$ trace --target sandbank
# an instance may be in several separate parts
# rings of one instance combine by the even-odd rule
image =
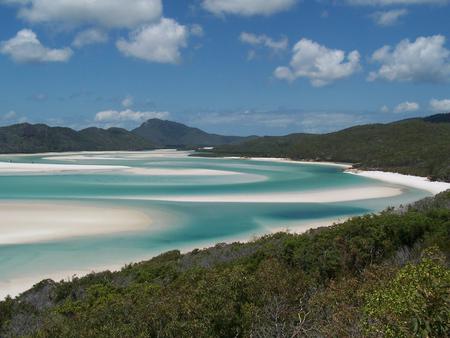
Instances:
[[[137,210],[117,207],[89,206],[77,203],[41,202],[0,202],[0,245],[22,244],[58,240],[69,238],[126,232],[144,231],[151,228],[152,221],[146,213]]]
[[[343,202],[360,200],[392,197],[400,195],[403,193],[402,189],[394,187],[361,186],[363,187],[351,188],[314,190],[306,191],[278,192],[251,194],[225,194],[215,195],[211,194],[199,195],[175,195],[153,196],[141,196],[119,197],[120,199],[137,200],[149,200],[175,202],[217,203],[324,203]]]

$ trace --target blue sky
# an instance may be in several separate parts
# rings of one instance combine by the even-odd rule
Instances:
[[[294,132],[327,132],[362,123],[391,121],[414,116],[421,116],[450,110],[450,0],[347,0],[337,1],[315,0],[126,0],[0,0],[0,125],[22,122],[69,126],[78,129],[94,125],[102,127],[119,126],[131,129],[151,117],[175,120],[218,133],[279,135]]]

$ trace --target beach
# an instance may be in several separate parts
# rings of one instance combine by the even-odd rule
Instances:
[[[379,180],[390,183],[403,185],[418,189],[426,190],[434,195],[450,189],[450,183],[444,182],[437,182],[431,181],[425,177],[421,177],[396,173],[377,171],[363,171],[354,169],[350,169],[345,172],[351,174],[356,175],[373,179]]]

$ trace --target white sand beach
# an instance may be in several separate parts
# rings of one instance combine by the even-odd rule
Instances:
[[[433,194],[437,194],[444,191],[450,189],[450,183],[442,182],[435,182],[431,181],[424,177],[420,177],[416,176],[406,175],[396,173],[377,171],[363,171],[352,169],[346,171],[347,173],[365,177],[382,181],[394,184],[402,185],[427,191]]]
[[[131,209],[99,206],[94,207],[76,203],[70,203],[48,202],[44,203],[24,202],[0,202],[0,245],[29,243],[50,241],[83,236],[90,236],[115,233],[141,231],[152,228],[152,221],[146,213]]]

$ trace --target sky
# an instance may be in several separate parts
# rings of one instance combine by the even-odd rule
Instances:
[[[450,111],[450,0],[125,0],[0,0],[0,125],[28,122],[83,129],[90,126],[135,128],[149,118],[174,120],[212,132],[233,135],[282,135],[295,132],[325,133],[360,124],[386,122]]]

